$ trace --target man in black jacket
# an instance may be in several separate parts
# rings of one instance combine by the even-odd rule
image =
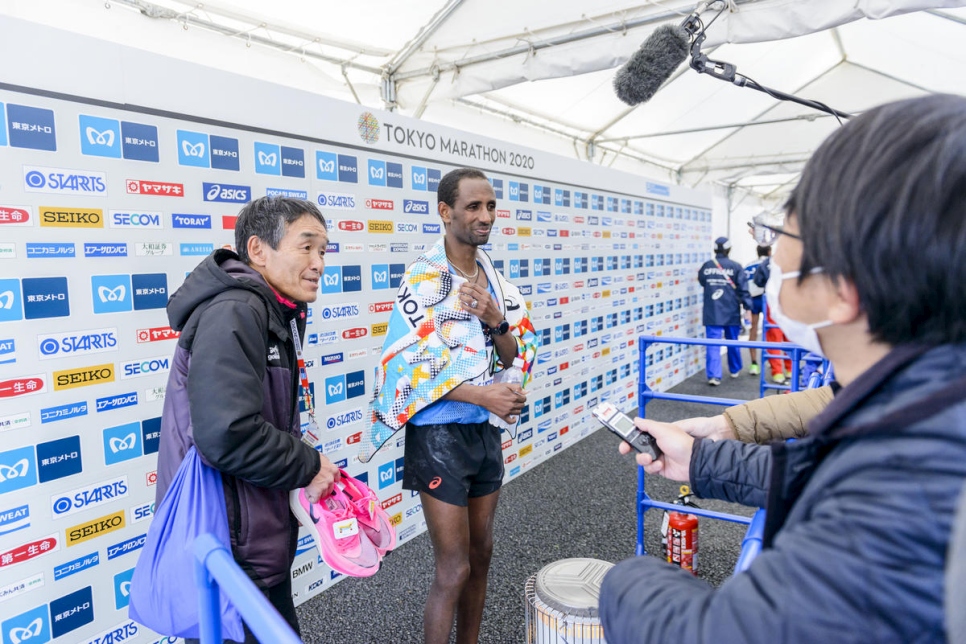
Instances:
[[[966,476],[966,252],[966,98],[936,95],[886,105],[866,112],[839,129],[815,151],[787,205],[788,218],[773,249],[772,271],[765,291],[772,314],[791,341],[830,358],[841,388],[826,408],[809,423],[809,435],[794,442],[757,445],[731,440],[694,439],[675,425],[637,419],[638,426],[654,436],[664,453],[657,461],[637,456],[647,472],[689,482],[696,495],[767,508],[762,552],[746,570],[715,589],[685,571],[645,556],[618,564],[605,578],[600,593],[600,613],[607,641],[612,644],[658,642],[853,642],[899,643],[944,641],[943,574],[956,504]]]
[[[328,239],[324,218],[315,205],[303,200],[265,197],[248,203],[240,212],[234,231],[237,253],[219,248],[201,263],[170,298],[167,309],[171,327],[181,332],[170,372],[163,411],[158,462],[157,503],[161,501],[187,451],[193,444],[204,460],[222,474],[233,555],[242,568],[295,630],[299,630],[291,590],[290,570],[295,554],[299,524],[289,509],[289,490],[304,487],[311,502],[330,492],[339,470],[324,456],[302,441],[298,399],[300,379],[294,334],[304,335],[307,304],[316,300]],[[258,642],[245,626],[245,644]]]

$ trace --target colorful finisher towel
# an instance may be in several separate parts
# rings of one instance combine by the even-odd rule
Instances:
[[[479,320],[464,310],[458,298],[458,288],[465,280],[449,272],[443,239],[439,239],[431,249],[418,257],[407,269],[396,298],[376,375],[374,395],[368,410],[369,426],[362,444],[361,461],[366,462],[419,411],[438,400],[464,382],[483,383],[492,378],[499,382],[499,375],[508,365],[501,364],[495,350],[489,357]],[[488,255],[480,249],[476,255],[496,293],[517,344],[517,356],[524,360],[524,386],[529,380],[538,345],[538,340],[520,291],[495,270]]]

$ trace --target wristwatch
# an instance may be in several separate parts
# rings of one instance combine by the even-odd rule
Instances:
[[[500,336],[506,334],[509,330],[509,323],[505,318],[500,324],[494,327],[485,326],[484,330],[486,334],[492,337],[496,336]]]

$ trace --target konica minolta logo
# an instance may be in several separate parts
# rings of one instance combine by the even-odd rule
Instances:
[[[213,202],[246,203],[251,200],[251,188],[247,186],[213,183],[203,182],[203,187],[204,201]]]
[[[413,200],[409,199],[403,199],[403,213],[424,214],[429,214],[429,203],[426,201]]]

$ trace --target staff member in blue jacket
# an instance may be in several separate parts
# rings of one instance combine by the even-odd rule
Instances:
[[[715,257],[701,266],[698,273],[698,280],[704,291],[703,325],[705,325],[707,338],[737,340],[741,327],[741,305],[748,310],[752,309],[752,300],[747,288],[747,279],[741,265],[728,258],[732,243],[725,237],[720,237],[715,240]],[[708,346],[706,354],[706,375],[710,386],[720,385],[722,374],[720,346]],[[739,377],[742,367],[742,360],[739,348],[729,347],[727,352],[729,370],[732,378]]]
[[[661,642],[732,643],[816,642],[897,644],[945,641],[943,575],[957,500],[966,476],[966,252],[966,97],[933,95],[880,106],[855,117],[822,144],[807,165],[786,206],[787,220],[774,247],[766,295],[772,315],[792,342],[829,357],[841,387],[826,408],[808,424],[809,435],[794,442],[758,445],[729,440],[695,439],[674,425],[636,419],[637,426],[653,435],[664,453],[657,461],[637,456],[647,472],[688,482],[697,495],[765,507],[767,516],[760,555],[742,572],[715,589],[687,572],[648,556],[619,563],[605,576],[600,593],[600,617],[609,644]]]

